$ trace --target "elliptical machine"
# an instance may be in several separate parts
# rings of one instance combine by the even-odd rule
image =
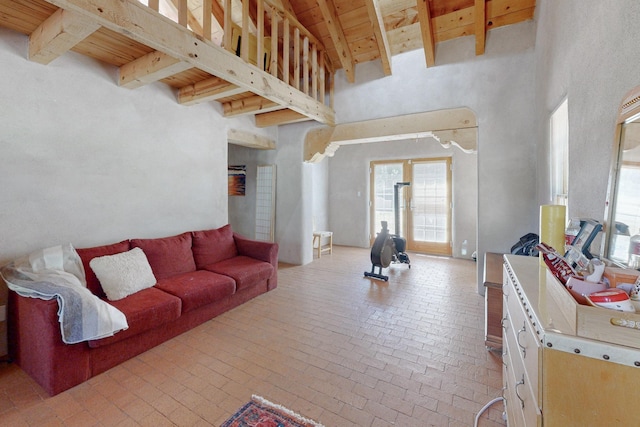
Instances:
[[[372,247],[370,256],[372,264],[372,268],[370,272],[364,272],[364,276],[379,279],[384,281],[388,281],[388,276],[382,274],[382,268],[387,268],[392,262],[408,264],[408,268],[411,268],[409,256],[406,252],[406,239],[400,236],[399,229],[400,218],[399,207],[399,199],[398,192],[401,187],[409,186],[411,182],[399,182],[394,185],[394,204],[395,234],[389,234],[387,226],[387,221],[381,221],[382,228],[380,232],[377,236]],[[378,273],[375,273],[375,267],[378,267]]]

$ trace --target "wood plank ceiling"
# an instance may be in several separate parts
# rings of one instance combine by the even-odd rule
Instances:
[[[133,89],[158,80],[177,89],[177,101],[186,105],[213,101],[221,103],[225,116],[254,115],[258,126],[270,126],[305,120],[314,120],[331,125],[335,122],[333,107],[333,76],[336,70],[343,69],[349,82],[356,82],[356,64],[378,60],[385,75],[393,74],[393,55],[423,48],[427,67],[437,66],[435,44],[458,37],[475,36],[475,55],[484,54],[486,34],[491,29],[533,19],[536,0],[244,0],[169,0],[40,0],[0,0],[0,25],[29,36],[29,59],[46,64],[70,50],[120,68],[119,84]],[[235,27],[234,31],[223,31],[224,27]],[[257,57],[266,59],[255,66]]]

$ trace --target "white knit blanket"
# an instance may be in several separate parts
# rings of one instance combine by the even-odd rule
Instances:
[[[84,268],[79,256],[71,244],[67,244],[37,251],[28,256],[16,260],[0,269],[0,274],[10,289],[22,296],[50,300],[55,298],[58,303],[58,314],[63,342],[70,344],[111,336],[118,331],[128,329],[128,324],[125,315],[113,306],[99,299],[86,288]]]

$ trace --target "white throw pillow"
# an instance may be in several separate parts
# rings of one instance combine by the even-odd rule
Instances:
[[[156,280],[146,256],[141,248],[135,248],[129,251],[117,254],[93,258],[90,262],[90,266],[96,275],[108,299],[112,301],[118,300],[142,290],[156,285]]]

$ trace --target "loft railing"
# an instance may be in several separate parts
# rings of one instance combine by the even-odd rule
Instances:
[[[147,0],[147,6],[173,20],[207,40],[221,43],[222,47],[306,94],[325,105],[333,106],[333,81],[334,71],[323,44],[298,21],[295,16],[270,0],[233,0],[242,4],[240,16],[234,16],[232,0],[222,0],[222,6],[215,0],[203,0],[201,9],[194,11],[189,10],[187,0]],[[161,1],[171,3],[176,10],[161,7]],[[223,33],[221,40],[216,31],[217,26],[222,28]],[[202,17],[196,17],[193,12],[202,12]]]

